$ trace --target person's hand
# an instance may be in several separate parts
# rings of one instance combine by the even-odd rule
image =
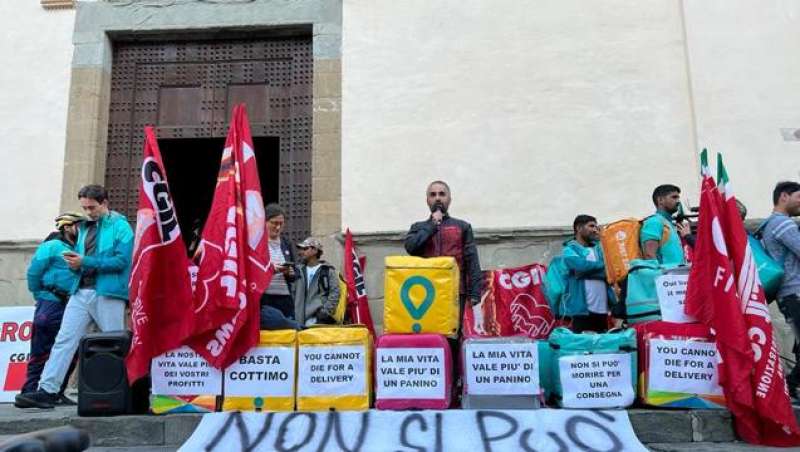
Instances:
[[[470,298],[467,301],[472,310],[474,322],[474,329],[477,334],[481,335],[485,335],[486,331],[484,325],[483,307],[483,303],[473,303],[474,300]]]
[[[434,224],[438,226],[442,222],[444,215],[441,210],[436,210],[431,214],[431,218]]]
[[[290,278],[293,278],[295,274],[294,269],[292,265],[284,265],[281,267],[281,271],[286,277]]]
[[[685,238],[691,234],[691,228],[687,221],[683,221],[681,222],[676,224],[676,228],[678,233],[681,238]]]
[[[78,270],[81,266],[83,257],[78,254],[73,253],[71,254],[63,254],[63,258],[68,265],[72,270]]]

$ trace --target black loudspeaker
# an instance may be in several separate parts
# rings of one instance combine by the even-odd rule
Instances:
[[[131,333],[127,331],[114,331],[110,332],[87,334],[81,340],[79,348],[79,374],[78,415],[83,416],[108,416],[128,413],[131,405],[131,392],[129,388],[124,360],[130,347]]]

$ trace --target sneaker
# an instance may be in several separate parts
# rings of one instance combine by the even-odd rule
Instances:
[[[35,408],[52,409],[58,399],[57,394],[52,394],[42,390],[37,390],[37,391],[16,395],[14,405],[19,408]]]
[[[68,397],[64,394],[59,394],[55,402],[55,405],[62,406],[76,406],[77,404],[76,402]]]

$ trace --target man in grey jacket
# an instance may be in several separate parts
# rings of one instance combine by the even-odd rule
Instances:
[[[295,284],[295,318],[302,325],[308,326],[316,324],[335,324],[334,316],[339,300],[338,274],[334,266],[320,259],[323,253],[321,241],[310,237],[297,245],[302,263],[300,266]]]
[[[792,182],[779,182],[773,192],[773,200],[774,208],[772,213],[765,222],[762,228],[762,235],[765,248],[772,258],[783,263],[784,275],[777,297],[778,307],[795,334],[795,344],[793,350],[796,363],[800,363],[800,349],[798,345],[798,337],[800,337],[800,230],[791,217],[800,215],[800,183]],[[789,392],[793,399],[797,399],[797,390],[800,383],[800,365],[796,364],[786,379]]]

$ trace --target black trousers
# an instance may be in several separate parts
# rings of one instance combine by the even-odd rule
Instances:
[[[460,327],[465,307],[466,297],[464,294],[460,294],[459,299],[460,306],[459,313],[459,328],[455,338],[447,338],[450,348],[452,360],[452,376],[451,380],[452,386],[452,397],[451,408],[456,408],[460,407],[461,394],[463,382],[461,377],[462,371],[461,342],[463,330]]]
[[[294,319],[295,317],[294,301],[292,296],[288,295],[282,295],[268,294],[264,293],[260,300],[261,305],[270,306],[279,310],[287,319]]]
[[[582,315],[578,316],[566,317],[563,320],[569,324],[572,331],[576,333],[580,333],[588,331],[600,333],[605,333],[608,329],[608,318],[607,314],[590,313],[587,315]]]

